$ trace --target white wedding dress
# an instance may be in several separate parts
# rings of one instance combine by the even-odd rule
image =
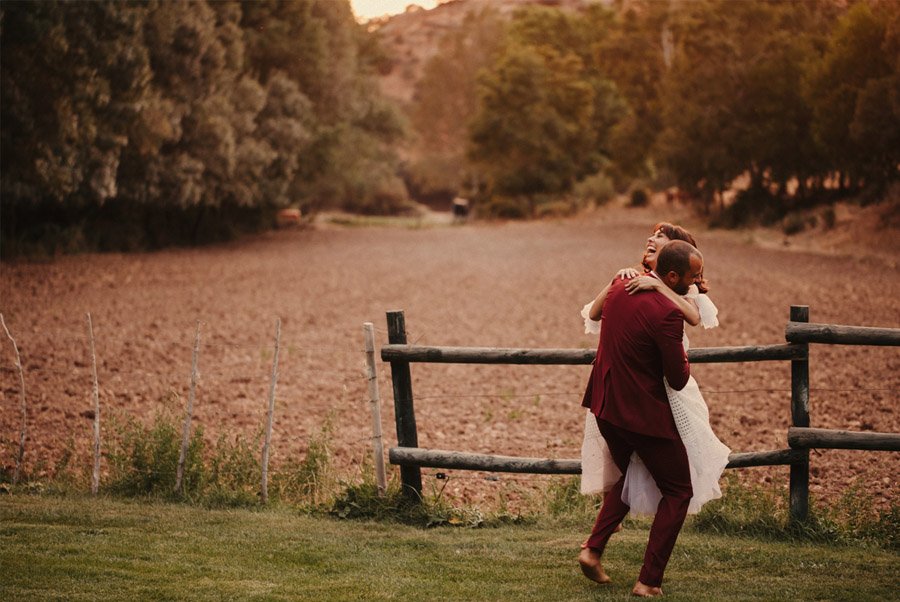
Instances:
[[[693,492],[688,511],[696,514],[707,501],[721,497],[719,479],[727,464],[730,451],[715,435],[709,423],[709,411],[695,379],[691,376],[683,390],[676,391],[664,383],[677,428],[687,451]],[[587,409],[581,458],[582,464],[581,489],[582,494],[593,494],[607,491],[621,478],[621,473],[613,461],[606,443],[600,432],[594,415]],[[631,456],[621,497],[633,515],[654,515],[662,494],[645,466],[636,453]],[[701,324],[706,328],[718,327],[717,309],[707,295],[698,293],[696,285],[692,285],[685,296],[694,300],[700,311]],[[581,313],[585,322],[585,333],[600,334],[600,323],[589,319],[589,311],[592,303],[587,303]],[[690,344],[685,333],[684,345],[686,352]]]

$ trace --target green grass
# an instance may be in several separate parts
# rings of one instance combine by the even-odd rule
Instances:
[[[606,560],[614,585],[599,587],[580,576],[575,560],[579,544],[590,527],[589,522],[547,518],[523,524],[474,529],[443,527],[429,530],[390,522],[365,522],[306,515],[282,506],[264,510],[219,509],[155,502],[12,494],[0,496],[0,600],[449,600],[626,600],[640,565],[647,534],[646,522],[632,522],[609,543]],[[875,546],[817,544],[704,534],[688,529],[680,536],[663,585],[669,600],[896,600],[900,555]]]
[[[343,214],[338,213],[328,215],[322,218],[326,223],[348,227],[391,227],[409,229],[423,229],[449,225],[427,220],[419,216],[387,216],[377,215]]]

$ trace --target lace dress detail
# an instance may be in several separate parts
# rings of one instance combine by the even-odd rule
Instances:
[[[719,479],[727,464],[730,451],[715,435],[710,425],[708,408],[696,382],[692,375],[683,390],[677,391],[665,385],[676,426],[687,451],[694,494],[690,502],[688,512],[696,514],[707,501],[721,497]],[[622,475],[613,461],[605,441],[599,431],[595,417],[588,409],[586,413],[582,455],[582,469],[581,490],[584,495],[608,491]],[[650,515],[655,513],[661,497],[658,487],[637,454],[632,454],[625,479],[621,500],[630,506],[632,515]],[[701,323],[706,329],[718,326],[717,309],[705,294],[699,294],[693,285],[685,296],[694,299],[700,309]],[[589,321],[596,325],[596,332],[600,332],[599,323],[591,321],[583,309],[587,333]],[[684,340],[685,351],[690,347],[686,334]]]
[[[586,304],[581,311],[581,315],[584,320],[585,334],[600,334],[600,321],[595,321],[590,318],[590,309],[593,305],[593,301]]]

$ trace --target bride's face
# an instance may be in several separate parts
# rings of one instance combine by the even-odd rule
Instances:
[[[643,258],[644,263],[645,263],[655,270],[657,261],[658,252],[664,244],[670,241],[670,238],[661,230],[657,230],[648,238]]]

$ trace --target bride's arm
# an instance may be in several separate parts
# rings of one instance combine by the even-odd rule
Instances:
[[[589,318],[595,322],[601,320],[602,310],[603,306],[610,287],[609,284],[605,286],[594,300],[589,311]]]
[[[589,313],[589,318],[594,321],[599,321],[602,315],[602,309],[609,291],[611,283],[604,287],[592,303]],[[620,277],[624,279],[633,278],[639,274],[635,268],[623,268],[617,272],[616,276],[613,279]]]
[[[693,326],[700,324],[700,311],[695,301],[677,294],[676,292],[667,286],[659,279],[648,276],[644,276],[634,279],[627,284],[626,289],[630,295],[640,291],[651,290],[656,290],[664,295],[674,303],[683,314],[686,322]]]

